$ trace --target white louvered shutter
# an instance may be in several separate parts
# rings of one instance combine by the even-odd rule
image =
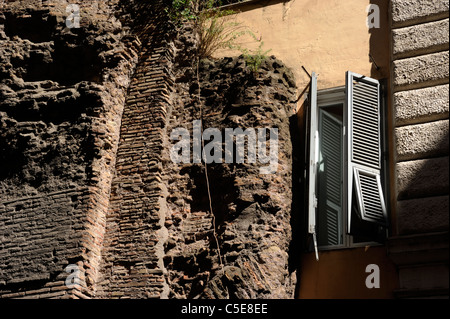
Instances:
[[[342,144],[343,140],[342,135],[342,122],[327,112],[321,109],[319,112],[319,135],[320,141],[319,168],[318,173],[319,177],[318,182],[318,190],[321,199],[318,205],[318,238],[319,245],[338,245],[342,244],[342,199],[343,157]]]
[[[317,96],[317,75],[312,71],[309,98],[309,105],[307,117],[309,133],[308,134],[309,155],[308,172],[308,232],[313,235],[314,246],[316,255],[316,259],[318,259],[316,233],[316,210],[317,206],[316,183],[318,156],[318,130],[317,121],[318,117]]]
[[[380,85],[377,80],[347,71],[346,78],[346,107],[344,111],[344,124],[346,128],[346,175],[348,230],[351,234],[352,205],[356,205],[361,218],[366,221],[386,226],[387,222],[387,213],[381,183],[381,131],[380,108]],[[356,203],[352,203],[353,191],[356,195]]]

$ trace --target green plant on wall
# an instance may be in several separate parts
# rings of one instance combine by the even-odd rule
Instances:
[[[185,21],[197,21],[204,12],[208,11],[213,14],[220,13],[225,10],[220,10],[219,8],[221,4],[221,0],[172,0],[172,3],[170,7],[166,9],[168,13],[171,20],[177,24],[179,24]]]
[[[254,39],[260,43],[257,49],[253,51],[246,48],[239,48],[242,53],[244,57],[246,64],[254,73],[258,72],[259,69],[263,61],[267,58],[267,55],[271,50],[272,49],[264,50],[263,49],[264,42]]]
[[[238,38],[246,34],[251,36],[256,39],[254,34],[240,23],[233,21],[232,15],[237,12],[220,8],[221,0],[172,0],[172,5],[167,11],[171,20],[178,26],[185,22],[192,23],[199,39],[197,54],[198,58],[211,58],[217,50],[227,48],[238,50],[245,56],[249,66],[253,69],[257,70],[264,56],[267,52],[262,52],[262,42],[256,52],[251,51],[236,44]]]
[[[168,14],[170,19],[177,24],[179,24],[183,21],[188,20],[195,20],[196,17],[194,5],[194,0],[173,0],[171,6],[165,10]]]
[[[200,13],[198,21],[198,28],[199,42],[198,53],[201,58],[214,56],[213,55],[216,51],[220,49],[233,47],[237,39],[248,32],[240,23],[233,21],[231,15],[233,12],[214,9]]]

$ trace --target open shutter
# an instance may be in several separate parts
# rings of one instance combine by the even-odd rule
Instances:
[[[342,122],[322,109],[319,112],[319,135],[320,139],[319,143],[320,147],[319,157],[318,180],[318,191],[322,200],[318,204],[318,217],[319,221],[318,226],[318,241],[319,245],[338,245],[342,244],[343,237],[342,224],[342,178],[343,164],[342,141]]]
[[[307,118],[309,131],[308,134],[309,138],[308,142],[309,146],[308,179],[308,232],[313,235],[314,245],[316,255],[316,259],[318,259],[316,233],[316,212],[317,206],[316,185],[316,181],[318,158],[318,130],[317,121],[318,117],[317,96],[317,75],[312,71],[309,98],[309,105]]]
[[[387,226],[387,213],[381,185],[381,134],[380,105],[380,85],[377,80],[347,71],[346,78],[346,107],[344,111],[344,124],[346,128],[346,177],[345,181],[347,192],[347,212],[348,232],[352,233],[351,225],[352,211],[352,206],[356,205],[361,219],[367,222]],[[352,203],[353,193],[356,197],[356,203]]]

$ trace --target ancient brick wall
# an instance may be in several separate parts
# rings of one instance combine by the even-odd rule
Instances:
[[[399,237],[391,240],[390,252],[400,266],[400,282],[402,290],[419,290],[435,289],[434,294],[442,293],[442,287],[448,291],[448,280],[442,283],[441,278],[448,278],[448,267],[449,183],[448,179],[449,159],[449,146],[448,142],[449,130],[449,66],[449,36],[448,1],[412,1],[396,0],[391,2],[392,8],[392,36],[393,98],[395,145],[396,215],[396,232]],[[423,268],[408,266],[424,263]],[[411,256],[409,260],[404,259],[406,255]],[[418,250],[424,254],[415,255]]]
[[[139,54],[139,61],[129,88],[121,126],[119,147],[117,152],[115,176],[113,180],[108,215],[106,222],[106,234],[103,255],[102,277],[99,282],[97,297],[102,298],[162,298],[167,297],[168,292],[163,261],[164,250],[163,245],[167,238],[167,232],[164,225],[165,215],[165,186],[162,180],[163,139],[166,134],[166,117],[171,104],[173,49],[170,44],[173,37],[164,8],[163,1],[154,1],[141,8],[145,12],[138,15],[147,16],[145,34],[141,34],[142,48]]]
[[[178,128],[185,128],[193,135],[193,121],[201,119],[204,131],[211,128],[218,130],[224,139],[224,130],[228,128],[277,128],[279,145],[277,172],[272,174],[260,174],[260,167],[266,164],[248,162],[240,163],[226,163],[222,154],[222,163],[210,163],[205,167],[203,163],[172,163],[166,154],[164,169],[168,190],[166,219],[165,224],[170,236],[165,246],[165,265],[171,297],[182,298],[292,298],[296,281],[295,272],[291,268],[289,250],[292,239],[291,216],[292,194],[292,149],[289,120],[293,112],[293,102],[296,98],[294,80],[291,72],[275,57],[267,58],[256,73],[250,70],[243,57],[221,59],[216,61],[201,60],[197,66],[187,62],[190,56],[185,48],[196,44],[191,37],[181,37],[175,43],[179,53],[177,57],[173,108],[169,115],[168,132]]]
[[[121,136],[117,157],[116,174],[113,183],[104,246],[102,275],[98,287],[97,297],[142,298],[224,298],[228,297],[249,298],[292,298],[296,282],[295,273],[289,266],[289,248],[291,241],[291,172],[292,168],[289,118],[295,96],[295,85],[290,71],[274,58],[268,59],[257,74],[252,73],[242,57],[213,61],[204,60],[197,66],[193,61],[196,42],[188,25],[174,38],[166,25],[162,24],[152,32],[132,80],[122,121]],[[218,128],[278,127],[279,131],[279,155],[277,172],[266,176],[259,174],[259,166],[248,164],[208,164],[208,183],[203,163],[173,163],[169,153],[174,142],[170,139],[171,131],[181,127],[193,132],[192,121],[202,119],[204,127]]]
[[[115,15],[117,1],[96,2],[96,8],[79,0],[81,11],[80,28],[65,28],[67,1],[10,1],[0,14],[0,40],[1,44],[0,95],[1,164],[0,173],[0,290],[3,297],[50,298],[93,296],[101,254],[106,212],[124,102],[131,72],[137,59],[135,44]],[[70,263],[79,266],[80,284],[70,288],[64,283],[68,274],[65,270]]]
[[[0,296],[7,298],[225,298],[291,298],[296,284],[295,272],[291,260],[292,149],[289,120],[295,95],[295,83],[289,70],[273,56],[265,61],[258,72],[252,72],[242,57],[202,62],[197,67],[193,58],[197,42],[188,26],[177,34],[165,15],[165,1],[80,1],[80,28],[66,28],[66,1],[9,1],[0,15],[0,148]],[[171,131],[178,127],[192,128],[192,120],[203,120],[204,126],[218,128],[278,128],[278,165],[276,174],[260,174],[260,164],[211,164],[206,175],[204,164],[176,164],[170,159]],[[80,281],[74,286],[66,285],[68,265],[78,268]]]

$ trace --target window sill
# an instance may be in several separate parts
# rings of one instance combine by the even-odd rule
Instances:
[[[329,251],[338,250],[349,249],[365,247],[374,247],[383,246],[385,245],[377,242],[364,242],[362,243],[355,243],[348,245],[343,245],[323,246],[318,246],[318,251]]]

